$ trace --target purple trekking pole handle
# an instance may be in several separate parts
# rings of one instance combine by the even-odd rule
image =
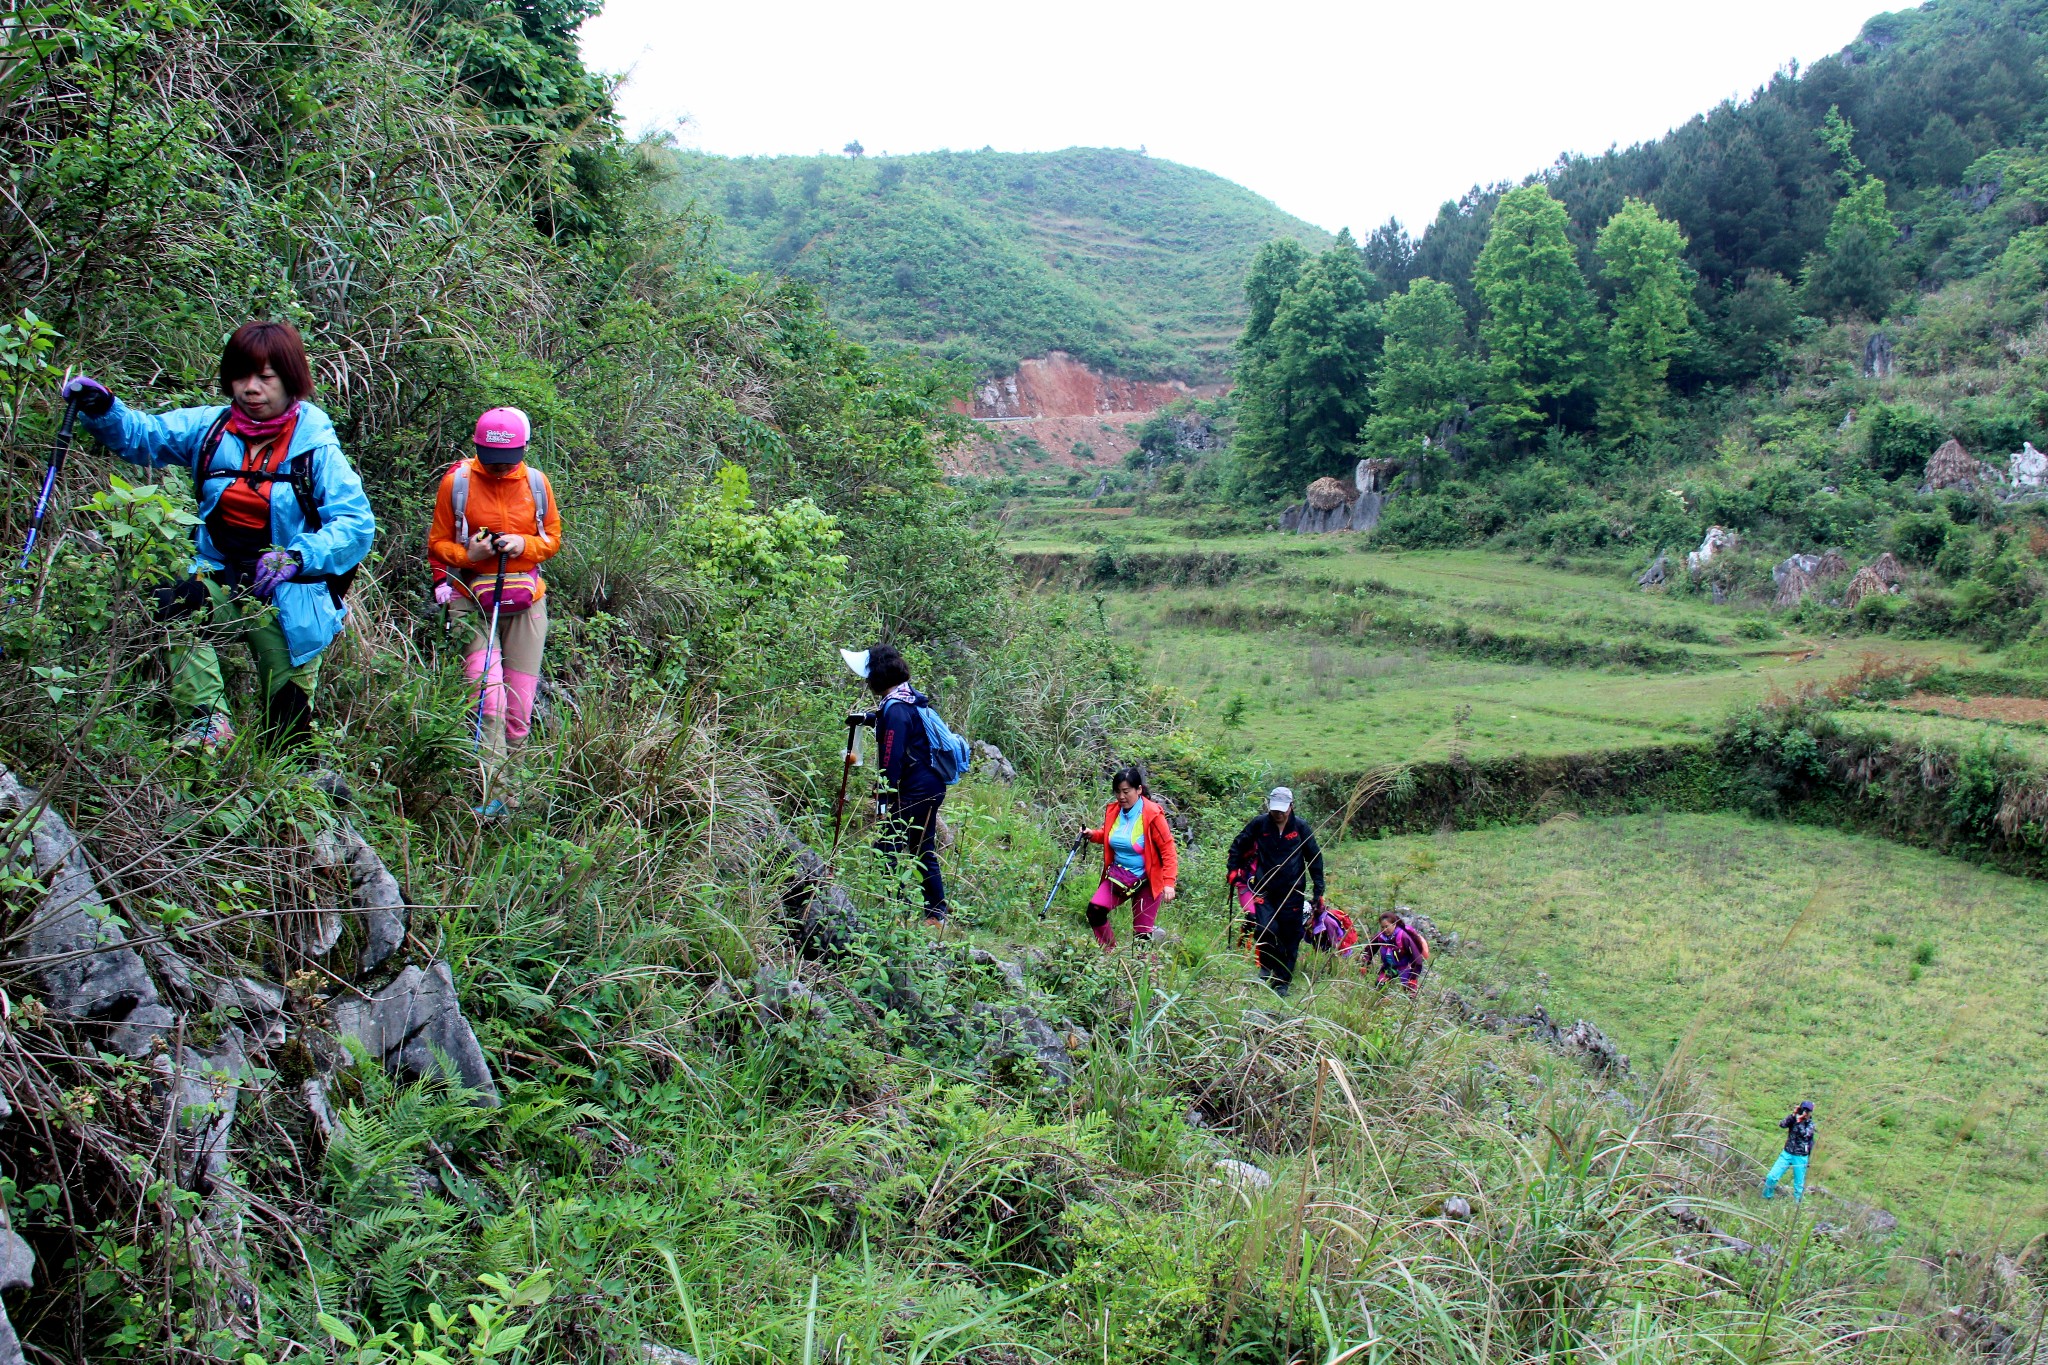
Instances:
[[[78,408],[78,400],[74,398],[68,401],[49,458],[19,567],[24,571],[28,568],[58,475],[72,439]]]

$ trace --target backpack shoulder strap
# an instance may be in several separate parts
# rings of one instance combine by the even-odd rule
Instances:
[[[546,533],[545,526],[546,515],[548,508],[548,483],[543,473],[530,465],[526,468],[535,514],[536,533],[544,537]]]
[[[308,448],[289,461],[289,482],[299,506],[306,531],[310,533],[318,532],[324,524],[320,509],[321,501],[313,468],[314,449]]]
[[[195,499],[203,494],[202,485],[205,480],[213,458],[221,443],[233,410],[231,406],[223,409],[221,413],[210,425],[197,451],[191,472],[194,485]]]
[[[451,506],[458,543],[465,544],[469,541],[469,528],[466,516],[466,506],[470,488],[470,466],[467,457],[457,461],[452,470],[453,480],[451,488]]]

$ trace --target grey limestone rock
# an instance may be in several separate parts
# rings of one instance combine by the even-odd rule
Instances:
[[[1001,960],[988,950],[976,947],[970,950],[970,960],[978,965],[994,966],[1018,997],[1023,997],[1029,993],[1029,985],[1021,963]]]
[[[243,1035],[237,1029],[228,1029],[218,1050],[209,1054],[182,1047],[177,1050],[175,1064],[170,1053],[160,1054],[153,1063],[159,1077],[159,1089],[175,1108],[174,1120],[181,1144],[179,1179],[184,1187],[210,1194],[226,1177],[228,1153],[227,1143],[237,1107],[240,1083],[247,1066]]]
[[[1472,1215],[1471,1202],[1462,1196],[1454,1195],[1444,1200],[1442,1210],[1445,1217],[1460,1221],[1469,1221]]]
[[[982,772],[993,780],[1007,784],[1016,782],[1017,773],[1015,768],[998,747],[985,741],[975,740],[971,745],[977,764]]]
[[[1264,1191],[1273,1185],[1273,1177],[1265,1171],[1244,1161],[1227,1158],[1214,1161],[1213,1166],[1232,1187],[1241,1190]]]
[[[1670,575],[1668,554],[1660,552],[1636,580],[1636,587],[1646,590],[1665,584],[1668,580]]]
[[[351,907],[362,915],[366,942],[359,963],[360,972],[369,973],[387,961],[403,941],[408,927],[405,897],[397,881],[376,851],[350,823],[344,822],[315,839],[312,850],[315,867],[345,870],[351,887]],[[327,917],[335,914],[334,910],[315,912],[320,916],[316,942],[324,941],[323,952],[332,947],[340,932]]]
[[[436,962],[426,969],[409,965],[398,978],[371,997],[341,997],[331,1003],[330,1014],[336,1036],[354,1038],[388,1070],[410,1080],[439,1075],[475,1091],[483,1102],[495,1107],[502,1098],[474,1032],[461,1011],[451,971],[445,962]]]
[[[101,895],[80,843],[63,818],[50,808],[40,811],[25,830],[20,825],[42,798],[4,768],[0,768],[0,816],[14,815],[8,838],[17,841],[3,854],[10,862],[24,855],[48,891],[29,921],[20,955],[57,958],[35,970],[50,1012],[65,1019],[120,1021],[141,1007],[159,1005],[158,992],[142,959],[131,946],[117,917]]]

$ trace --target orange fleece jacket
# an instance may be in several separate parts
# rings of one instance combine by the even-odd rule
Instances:
[[[1142,856],[1150,886],[1155,894],[1176,886],[1178,873],[1177,848],[1162,807],[1148,798],[1140,797],[1143,840]],[[1121,808],[1113,799],[1106,808],[1102,827],[1087,832],[1087,839],[1103,846],[1105,875],[1115,861],[1115,855],[1107,843],[1114,824],[1121,814]]]
[[[489,467],[474,458],[461,462],[471,468],[465,517],[472,532],[485,525],[497,532],[522,536],[526,540],[523,554],[506,562],[507,573],[533,572],[562,547],[559,501],[543,473],[548,502],[544,534],[535,534],[535,508],[525,464]],[[465,583],[482,574],[496,574],[495,556],[481,565],[470,564],[465,546],[457,540],[453,504],[454,475],[461,463],[445,472],[438,492],[429,545],[430,557],[441,566],[463,574]],[[545,594],[544,582],[538,595]]]

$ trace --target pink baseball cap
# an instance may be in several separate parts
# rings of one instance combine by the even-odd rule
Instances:
[[[497,407],[484,412],[476,424],[474,439],[479,458],[488,464],[516,464],[522,460],[531,435],[531,423],[523,411],[513,407]]]

